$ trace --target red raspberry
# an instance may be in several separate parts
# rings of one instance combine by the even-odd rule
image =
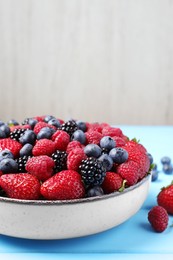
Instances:
[[[169,219],[167,211],[162,207],[160,206],[155,206],[149,211],[148,216],[148,220],[153,228],[156,232],[162,232],[166,229],[168,225],[168,221]]]
[[[94,131],[102,133],[102,126],[98,123],[91,123],[88,128],[88,131]]]
[[[122,187],[123,181],[122,177],[118,174],[114,172],[106,172],[106,175],[102,184],[102,187],[105,194],[107,194],[111,193],[115,191],[117,191]]]
[[[115,142],[116,143],[116,147],[123,147],[126,143],[124,139],[120,137],[116,136],[112,136],[112,138]]]
[[[130,186],[131,186],[137,183],[137,182],[139,178],[139,166],[136,162],[132,161],[127,161],[123,163],[118,166],[117,167],[116,172],[117,170],[117,173],[121,175],[121,177],[127,181],[127,185]]]
[[[119,128],[110,127],[107,127],[103,128],[102,132],[103,136],[112,136],[110,137],[117,136],[122,137],[123,135],[122,130]]]
[[[76,149],[71,150],[68,155],[67,158],[67,168],[70,170],[78,171],[80,165],[82,160],[86,159],[86,156],[83,149],[79,148],[74,148]]]
[[[78,172],[71,170],[65,170],[56,174],[43,183],[40,190],[43,197],[49,200],[60,200],[77,199],[81,198],[85,196],[85,189],[82,180],[81,176]]]
[[[55,165],[55,163],[52,158],[51,158],[46,155],[39,155],[41,156],[37,156],[29,158],[27,162],[25,167],[28,172],[33,175],[37,177],[39,180],[44,181],[51,177],[53,173],[53,169]]]
[[[99,145],[97,144],[99,144],[102,137],[102,134],[96,131],[90,131],[92,130],[89,131],[85,133],[86,137],[86,141],[89,145],[91,143]]]
[[[46,116],[36,116],[32,118],[36,119],[38,122],[43,122],[45,117]]]
[[[70,137],[68,133],[62,130],[58,130],[52,135],[52,139],[55,143],[57,151],[58,150],[65,151],[70,141]]]
[[[164,207],[168,213],[173,215],[173,181],[171,184],[166,187],[163,187],[159,193],[157,197],[157,199],[158,205]]]
[[[34,127],[33,131],[37,134],[39,133],[42,128],[47,127],[51,128],[56,129],[54,126],[49,124],[45,122],[44,122],[41,121],[37,123]]]
[[[43,155],[47,155],[49,156],[53,153],[54,153],[56,149],[56,145],[55,144],[52,140],[46,139],[41,139],[39,140],[38,140],[32,150],[32,154],[35,156]]]
[[[67,146],[66,152],[68,153],[72,150],[76,148],[81,148],[82,150],[83,146],[79,141],[74,140],[74,141],[69,142],[69,144]]]
[[[15,129],[31,129],[31,126],[27,124],[25,125],[19,125],[11,126],[10,129],[12,133]]]
[[[17,141],[10,138],[6,138],[4,139],[0,139],[0,151],[6,149],[10,150],[14,156],[15,157],[17,157],[21,148],[22,148],[22,145]]]
[[[32,174],[24,173],[18,173],[14,174],[5,174],[0,177],[0,185],[2,188],[6,193],[8,197],[17,199],[34,200],[39,199],[40,195],[40,183],[36,177],[31,175]]]

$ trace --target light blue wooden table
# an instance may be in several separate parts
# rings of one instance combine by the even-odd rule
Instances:
[[[11,259],[15,260],[26,259],[40,260],[49,259],[101,259],[153,259],[155,258],[153,257],[169,259],[173,259],[173,228],[168,227],[166,231],[162,233],[155,233],[151,228],[149,222],[148,224],[147,216],[149,209],[156,204],[156,197],[162,186],[167,185],[173,180],[173,174],[167,175],[162,172],[160,172],[158,181],[151,183],[149,194],[144,204],[137,214],[127,221],[119,226],[98,234],[80,238],[61,240],[43,241],[14,238],[2,235],[0,235],[0,259]],[[131,138],[136,137],[141,141],[153,156],[155,161],[158,165],[159,170],[161,171],[162,167],[160,161],[161,157],[167,155],[173,159],[173,127],[163,126],[153,127],[147,126],[143,127],[135,126],[121,126],[122,131]],[[173,225],[173,216],[170,216],[169,225]]]

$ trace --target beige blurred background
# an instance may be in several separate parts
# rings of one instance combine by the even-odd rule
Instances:
[[[173,125],[173,0],[0,0],[0,119],[5,121],[12,118],[23,121],[23,118],[37,115],[50,114],[64,119],[73,118],[91,121],[108,122],[112,124],[165,125]]]

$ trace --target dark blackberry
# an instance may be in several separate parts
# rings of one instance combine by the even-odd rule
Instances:
[[[23,129],[19,128],[21,129],[16,129],[10,133],[10,138],[14,140],[19,141],[19,139],[22,135],[23,137],[24,132],[25,134],[26,129]]]
[[[16,161],[18,165],[18,172],[24,173],[27,172],[25,168],[27,162],[30,157],[31,159],[31,156],[22,156],[24,157],[20,157],[16,159]]]
[[[74,121],[76,120],[70,120],[66,122],[61,125],[60,129],[68,133],[70,136],[70,138],[77,129],[78,131],[78,127],[76,122]]]
[[[82,178],[83,181],[86,187],[100,186],[102,183],[106,174],[106,170],[102,162],[95,158],[91,157],[88,158],[82,161],[82,162],[80,166],[79,167]]]
[[[64,151],[60,151],[58,150],[51,155],[53,156],[51,156],[55,163],[54,170],[55,172],[59,172],[63,170],[67,169],[67,163],[66,165],[67,159],[67,153]]]

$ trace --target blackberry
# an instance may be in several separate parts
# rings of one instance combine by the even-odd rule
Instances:
[[[25,168],[27,162],[30,157],[31,159],[31,156],[26,156],[25,154],[25,156],[17,158],[16,161],[18,165],[18,172],[23,173],[27,172]]]
[[[61,125],[60,130],[62,130],[68,133],[70,136],[70,138],[77,129],[78,131],[78,127],[76,122],[74,121],[76,120],[70,120],[66,122]]]
[[[58,150],[51,155],[53,156],[51,156],[55,163],[54,170],[54,172],[59,172],[63,170],[67,169],[67,163],[66,165],[67,159],[67,153],[64,151],[60,151]]]
[[[102,183],[106,174],[106,170],[102,162],[95,158],[91,157],[88,158],[82,161],[82,162],[80,166],[79,167],[82,178],[83,181],[86,187],[100,186]]]
[[[10,133],[10,138],[14,140],[19,141],[20,137],[24,136],[23,135],[27,129],[23,129],[19,128],[21,129],[16,129]]]

